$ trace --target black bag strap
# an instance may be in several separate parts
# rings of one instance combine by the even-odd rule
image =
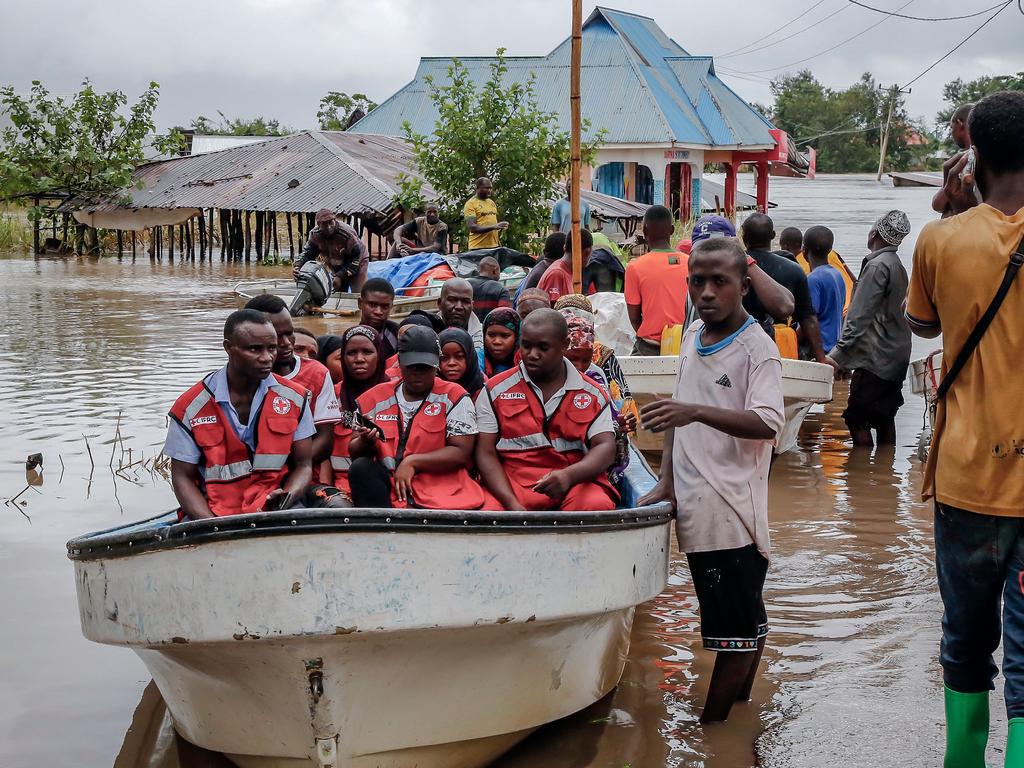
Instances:
[[[1024,263],[1024,240],[1023,238],[1010,258],[1001,283],[996,293],[988,307],[968,337],[948,371],[943,377],[936,391],[936,401],[941,400],[949,390],[979,344],[1008,293],[1017,274]]]

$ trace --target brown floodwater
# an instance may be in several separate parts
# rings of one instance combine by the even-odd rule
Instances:
[[[234,302],[230,287],[237,280],[283,273],[283,268],[118,258],[33,259],[17,253],[0,256],[0,436],[0,501],[20,497],[0,509],[0,767],[64,766],[173,768],[180,755],[158,694],[139,659],[128,650],[89,643],[80,634],[72,568],[63,545],[72,536],[154,514],[174,505],[167,479],[137,464],[115,473],[117,465],[147,460],[160,452],[169,403],[203,374],[223,364],[218,330]],[[841,418],[847,391],[839,385],[834,402],[809,415],[797,450],[778,458],[772,470],[770,512],[774,555],[765,590],[772,631],[753,702],[736,706],[728,723],[704,728],[697,721],[713,658],[700,648],[696,602],[683,558],[673,556],[669,586],[660,597],[637,610],[630,655],[619,688],[593,707],[539,730],[495,764],[499,768],[647,768],[675,766],[800,768],[841,764],[931,766],[941,764],[942,688],[937,656],[941,610],[933,569],[931,508],[919,501],[921,466],[916,456],[924,404],[906,389],[896,449],[851,451]],[[814,182],[772,179],[777,225],[827,224],[837,232],[837,248],[857,269],[871,220],[892,206],[909,211],[916,233],[928,217],[929,189],[895,190],[866,177],[823,177]],[[1001,702],[995,702],[991,761],[1000,765],[1006,727]],[[26,477],[25,456],[43,453],[43,476]],[[913,235],[902,251],[909,265]],[[916,346],[923,355],[933,343]]]

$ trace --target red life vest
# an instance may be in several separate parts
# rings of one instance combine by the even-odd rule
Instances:
[[[494,367],[491,361],[487,356],[485,351],[484,356],[484,368],[483,372],[486,379],[489,379],[497,375],[494,371]],[[521,361],[521,354],[519,349],[517,348],[515,352],[512,364],[512,368],[516,368]]]
[[[351,466],[351,458],[349,452],[349,445],[353,431],[351,425],[346,420],[344,411],[342,421],[334,423],[334,440],[330,460],[334,476],[333,485],[350,495],[350,487],[348,477],[348,473]],[[340,399],[341,386],[340,381],[335,387],[335,393]]]
[[[275,375],[275,383],[271,385],[256,413],[249,415],[258,419],[255,434],[256,448],[253,452],[238,436],[204,380],[193,386],[175,402],[170,414],[192,438],[200,450],[204,469],[205,492],[211,512],[218,517],[262,510],[267,494],[281,487],[288,473],[287,461],[291,451],[293,438],[308,400],[306,391]]]
[[[384,382],[367,391],[356,400],[361,413],[380,427],[384,434],[384,440],[378,440],[378,454],[383,465],[393,473],[404,456],[434,452],[446,446],[448,413],[461,399],[469,396],[462,387],[436,377],[432,391],[426,397],[408,425],[404,423],[396,394],[401,381]],[[465,467],[451,472],[441,473],[416,472],[412,480],[412,499],[417,506],[430,509],[478,509],[483,505],[485,496],[482,489],[471,477]],[[403,430],[408,430],[404,448],[399,452],[400,438]],[[392,502],[396,507],[401,506],[393,495]]]
[[[385,375],[388,379],[393,381],[400,380],[401,376],[400,366],[398,360],[398,355],[396,354],[386,360],[385,365]]]
[[[550,417],[546,417],[541,400],[527,382],[519,365],[489,380],[485,388],[498,424],[497,452],[511,482],[526,487],[531,487],[550,471],[565,468],[580,461],[586,453],[588,429],[604,408],[609,407],[609,397],[600,386],[582,377],[582,388],[567,390],[556,410]],[[605,472],[593,481],[608,489],[616,499],[617,495]]]
[[[323,414],[317,413],[316,408],[326,383],[330,383],[330,375],[325,366],[315,360],[306,360],[295,356],[295,367],[290,375],[279,376],[302,389],[307,390],[310,394],[310,405],[314,422],[321,422],[325,419]]]

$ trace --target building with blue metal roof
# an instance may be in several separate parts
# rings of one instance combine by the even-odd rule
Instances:
[[[706,163],[724,163],[727,174],[726,198],[735,197],[735,171],[740,162],[754,162],[759,172],[759,203],[767,204],[768,161],[785,159],[785,136],[717,77],[712,57],[690,55],[650,18],[598,6],[584,23],[582,44],[581,101],[583,118],[589,122],[589,138],[604,131],[594,167],[583,178],[596,191],[639,202],[667,204],[687,219],[694,211],[691,202],[701,200],[701,172]],[[401,136],[406,121],[416,133],[431,136],[438,116],[430,96],[431,88],[450,84],[449,70],[456,57],[422,57],[414,79],[349,129],[356,132]],[[506,57],[510,83],[535,77],[535,92],[540,109],[559,115],[562,129],[569,130],[570,39],[566,39],[546,56]],[[494,57],[458,58],[476,82],[488,79]],[[722,201],[723,210],[732,211],[731,199]]]

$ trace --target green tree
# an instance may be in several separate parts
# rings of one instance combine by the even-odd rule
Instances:
[[[321,130],[340,131],[346,130],[359,118],[376,108],[377,104],[364,94],[355,92],[351,96],[343,92],[331,91],[320,100],[317,116],[318,123]]]
[[[281,136],[295,133],[293,128],[283,125],[276,119],[270,119],[260,116],[253,118],[227,118],[223,112],[218,110],[219,122],[215,122],[203,115],[198,116],[191,122],[191,129],[199,134],[214,135],[255,136]]]
[[[877,169],[882,127],[888,113],[891,91],[880,88],[870,73],[866,73],[855,83],[845,89],[837,90],[824,87],[808,70],[792,75],[785,75],[774,80],[771,87],[775,100],[770,114],[776,125],[789,133],[802,148],[814,146],[818,154],[818,169],[823,172],[869,172]],[[885,167],[898,170],[906,168],[916,160],[910,144],[924,129],[912,123],[906,112],[902,94],[896,93]]]
[[[571,155],[570,134],[559,127],[558,114],[542,111],[537,104],[534,75],[521,82],[509,77],[503,49],[498,49],[486,83],[475,84],[467,67],[456,59],[448,70],[450,85],[438,86],[428,77],[431,98],[439,113],[432,138],[415,133],[407,121],[404,126],[405,138],[411,143],[418,172],[435,189],[443,218],[465,245],[467,234],[462,216],[462,205],[474,192],[474,179],[484,175],[494,182],[494,196],[501,215],[510,225],[501,238],[506,246],[522,249],[529,236],[545,230],[550,215],[548,206],[555,193],[555,184],[569,174]],[[582,146],[583,163],[590,163],[603,132],[598,133]],[[405,194],[414,193],[417,179],[407,179]],[[589,133],[589,123],[584,122],[583,133]]]
[[[159,100],[159,86],[155,82],[131,105],[122,91],[99,92],[85,79],[80,91],[70,99],[52,96],[40,81],[33,81],[29,94],[21,97],[11,86],[0,88],[0,114],[6,114],[12,123],[0,135],[0,200],[12,201],[39,198],[74,198],[94,199],[115,197],[133,183],[133,173],[149,147],[161,154],[178,152],[183,147],[182,136],[175,132],[162,136],[156,135],[153,114]],[[42,210],[34,206],[28,213],[37,220]],[[95,246],[97,234],[93,231],[91,241]]]
[[[1024,91],[1024,72],[1019,72],[1013,75],[984,76],[965,82],[960,78],[947,82],[943,89],[943,95],[946,105],[936,116],[936,132],[945,139],[945,148],[952,152],[955,148],[949,132],[949,124],[955,110],[962,104],[975,103],[986,96],[999,91]]]

